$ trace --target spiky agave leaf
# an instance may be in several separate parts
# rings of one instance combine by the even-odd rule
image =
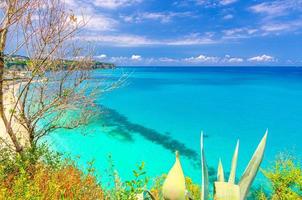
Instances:
[[[181,165],[178,152],[176,150],[176,158],[175,162],[173,166],[169,172],[164,182],[162,190],[164,199],[167,200],[185,200],[185,193],[186,189],[185,184],[185,179]]]
[[[220,158],[219,161],[217,173],[217,181],[220,182],[224,182],[224,173],[223,166]]]
[[[237,165],[238,155],[239,145],[239,141],[238,139],[236,146],[232,160],[232,162],[230,174],[228,182],[232,184],[236,183],[235,182],[236,172]]]
[[[245,199],[251,185],[256,175],[263,158],[264,153],[265,149],[268,131],[268,129],[260,142],[251,159],[239,183],[240,191],[240,200],[244,200]]]
[[[201,142],[200,140],[201,146],[201,159],[202,177],[201,194],[201,200],[208,200],[209,196],[209,191],[208,186],[209,188],[208,170],[205,157],[204,148],[203,137],[204,139],[203,132],[201,132]]]

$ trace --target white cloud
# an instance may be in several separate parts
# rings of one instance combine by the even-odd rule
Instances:
[[[190,12],[142,12],[144,13],[140,13],[128,16],[121,16],[121,17],[124,21],[129,22],[139,23],[144,21],[145,20],[150,20],[159,21],[162,23],[167,23],[171,21],[172,21],[173,18],[178,17],[191,17],[194,15]]]
[[[126,65],[130,64],[131,60],[130,58],[122,56],[118,56],[120,57],[110,57],[112,58],[108,59],[108,62],[113,63],[117,65],[122,65],[126,64]]]
[[[233,63],[240,63],[244,61],[242,58],[230,58],[228,61],[228,62]]]
[[[158,20],[162,22],[163,23],[165,23],[170,22],[173,15],[172,14],[156,13],[143,13],[140,17],[141,21],[143,19]]]
[[[137,46],[152,45],[156,43],[155,41],[151,40],[148,39],[142,36],[134,35],[114,35],[112,34],[108,35],[102,34],[100,35],[83,35],[78,37],[77,39],[84,41],[94,42],[98,42],[102,44],[102,45],[113,46],[129,47],[130,46]]]
[[[233,39],[244,38],[248,38],[256,35],[259,31],[258,29],[254,28],[243,27],[241,28],[237,28],[225,30],[221,31],[223,32],[223,38],[226,39]]]
[[[245,60],[243,58],[237,57],[232,57],[229,55],[224,55],[226,56],[222,59],[221,60],[222,63],[241,63]]]
[[[153,45],[178,46],[200,45],[201,45],[217,43],[218,41],[211,39],[211,36],[201,36],[194,34],[181,38],[171,39],[164,39],[160,40],[156,39],[150,39],[143,36],[135,35],[115,35],[111,34],[109,35],[103,34],[99,34],[101,35],[82,35],[77,37],[77,39],[84,41],[97,42],[101,43],[102,45],[113,46],[131,47],[136,46],[149,46]]]
[[[73,12],[78,15],[82,15],[82,14],[86,15],[91,15],[96,13],[94,8],[91,3],[91,0],[86,1],[80,0],[63,0],[67,9]]]
[[[228,15],[223,16],[223,19],[227,20],[232,19],[235,17],[231,14],[226,14]]]
[[[99,32],[106,31],[111,31],[116,29],[118,25],[118,21],[108,16],[106,16],[102,14],[93,6],[92,1],[93,0],[82,1],[84,0],[64,0],[67,9],[74,13],[77,18],[78,19],[86,23],[84,27],[82,28],[91,31]]]
[[[253,12],[262,15],[262,19],[260,22],[261,28],[263,32],[263,36],[271,33],[277,34],[288,31],[294,31],[298,29],[302,28],[301,16],[302,6],[302,0],[275,0],[273,1],[260,3],[252,6],[249,9]]]
[[[202,54],[198,56],[194,57],[195,56],[184,58],[162,57],[143,57],[137,54],[133,54],[132,56],[125,56],[107,57],[103,61],[114,63],[117,65],[127,65],[125,66],[137,65],[141,66],[145,65],[149,65],[153,66],[158,65],[175,66],[179,65],[190,66],[204,65],[223,66],[235,66],[250,65],[249,62],[254,63],[260,63],[277,62],[278,60],[271,56],[265,55],[258,56],[246,59],[246,58],[239,57],[227,55],[223,57],[207,55]],[[101,55],[95,57],[102,57]]]
[[[129,66],[134,65],[143,65],[160,64],[157,61],[157,59],[151,58],[143,58],[142,56],[138,55],[133,55],[129,57],[127,56],[123,56],[111,57],[106,60],[108,62],[113,63],[117,65],[125,65]]]
[[[179,62],[179,60],[175,58],[162,57],[162,58],[157,59],[161,62],[166,63],[174,63],[172,62],[176,63],[174,62]]]
[[[268,19],[278,18],[278,17],[282,16],[293,15],[295,11],[296,12],[300,13],[302,10],[302,1],[300,0],[274,0],[266,2],[265,2],[254,5],[249,8],[252,12],[260,14],[262,14]]]
[[[63,1],[65,4],[66,5],[70,7],[75,7],[77,4],[76,0],[65,0]]]
[[[226,30],[224,31],[225,35],[230,36],[238,34],[252,34],[258,31],[256,30],[258,29],[246,28],[234,28],[236,29],[232,29]]]
[[[283,24],[277,24],[271,23],[273,24],[266,24],[262,26],[261,27],[262,30],[266,32],[276,32],[285,31],[291,29],[291,26],[290,25],[285,23]]]
[[[162,23],[166,23],[171,21],[171,16],[169,14],[159,13],[152,13],[144,12],[146,13],[142,13],[135,15],[130,16],[126,16],[122,17],[124,21],[129,22],[139,23],[145,20],[151,20],[160,21]]]
[[[199,5],[203,5],[208,1],[204,0],[195,0],[196,4]]]
[[[186,38],[182,39],[179,39],[167,41],[166,42],[167,45],[176,46],[180,46],[197,45],[201,45],[217,43],[217,41],[212,40],[214,39],[208,38]],[[165,43],[164,41],[163,45]]]
[[[135,54],[131,56],[131,60],[139,61],[143,59],[142,58],[140,55],[135,55]]]
[[[223,5],[227,5],[232,4],[238,1],[236,0],[220,0],[220,4]]]
[[[272,33],[276,33],[278,34],[284,32],[294,31],[299,29],[302,28],[302,19],[298,19],[293,21],[287,22],[268,22],[261,26],[261,28],[264,32],[266,34]]]
[[[191,63],[216,63],[220,60],[219,59],[218,57],[211,56],[207,56],[200,54],[202,55],[200,55],[196,57],[191,57],[183,59],[183,61]]]
[[[279,35],[283,33],[290,32],[298,31],[301,30],[302,26],[302,18],[297,20],[287,22],[283,22],[267,21],[260,23],[258,27],[256,28],[247,27],[237,28],[225,30],[222,31],[223,35],[222,39],[233,39],[248,38],[258,36],[265,36],[274,34],[275,35]]]
[[[246,38],[271,35],[278,35],[289,32],[294,33],[301,31],[302,27],[302,17],[301,13],[302,9],[302,0],[272,0],[250,6],[248,9],[255,14],[257,14],[262,17],[259,19],[255,19],[256,24],[254,26],[250,26],[235,28],[233,29],[223,30],[223,39],[235,39]],[[227,15],[223,19],[228,18]]]
[[[197,5],[199,6],[203,6],[207,8],[216,7],[227,6],[234,3],[238,1],[239,0],[184,0],[180,3],[178,3],[178,5],[182,5],[191,6],[192,1],[193,2]]]
[[[87,15],[83,17],[86,19],[87,19],[87,23],[84,28],[93,31],[110,31],[115,29],[118,24],[119,23],[115,20],[111,18],[99,14],[95,14],[93,15]]]
[[[93,2],[95,6],[104,8],[109,9],[116,9],[116,8],[128,6],[142,2],[142,0],[94,0]]]
[[[290,1],[286,2],[287,1],[273,1],[269,2],[264,2],[250,7],[250,10],[256,13],[266,14],[267,15],[270,17],[276,17],[289,14],[288,13],[287,10],[291,8],[292,5],[291,5]]]
[[[107,55],[105,54],[100,54],[102,55],[94,56],[97,60],[98,59],[103,60],[107,58]]]
[[[202,45],[218,43],[219,41],[213,39],[213,34],[209,32],[208,32],[203,35],[202,35],[198,33],[192,33],[188,35],[181,38],[178,38],[169,40],[161,41],[169,45],[176,46],[180,46],[197,45]]]
[[[272,56],[267,55],[263,54],[264,55],[252,57],[248,59],[248,61],[253,62],[272,62],[276,61],[274,57]]]

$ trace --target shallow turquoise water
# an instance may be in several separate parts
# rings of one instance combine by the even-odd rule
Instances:
[[[199,152],[200,130],[205,131],[205,149],[209,167],[216,167],[220,157],[226,171],[228,171],[237,139],[240,139],[239,158],[237,176],[241,175],[258,143],[268,127],[269,133],[267,147],[262,167],[268,166],[279,152],[290,152],[300,159],[302,150],[301,140],[302,124],[302,68],[210,67],[197,68],[187,67],[171,67],[167,68],[153,67],[146,68],[140,67],[137,68],[120,68],[116,70],[95,71],[93,75],[95,79],[91,81],[92,85],[104,80],[104,77],[109,77],[113,80],[125,73],[129,75],[124,85],[116,90],[99,96],[96,103],[103,112],[101,116],[97,116],[85,129],[89,134],[85,136],[80,134],[81,130],[61,131],[52,134],[48,140],[56,150],[80,157],[78,161],[80,165],[84,165],[87,161],[95,159],[95,167],[102,175],[108,168],[107,156],[111,154],[116,168],[123,180],[129,179],[136,165],[145,160],[147,175],[154,176],[167,172],[174,161],[173,151],[179,149],[185,174],[192,177],[196,182],[200,182]],[[104,175],[101,180],[105,185],[108,179]],[[262,177],[257,177],[259,182]]]

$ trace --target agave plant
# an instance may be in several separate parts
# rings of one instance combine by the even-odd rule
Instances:
[[[259,144],[253,155],[240,180],[238,184],[235,184],[236,171],[237,165],[239,145],[239,140],[237,143],[233,157],[232,162],[230,174],[228,182],[224,182],[224,175],[222,162],[220,160],[218,167],[217,180],[214,184],[214,200],[242,200],[246,199],[246,197],[254,179],[256,175],[263,158],[265,148],[266,144],[267,134],[267,130]],[[208,198],[204,198],[201,200],[205,200]]]
[[[225,182],[223,167],[221,160],[219,160],[217,176],[217,180],[214,184],[214,200],[244,200],[246,197],[262,161],[266,144],[267,135],[268,131],[267,130],[259,144],[253,155],[240,180],[238,184],[235,183],[236,172],[238,156],[239,146],[239,142],[238,140],[233,157],[232,162],[230,174],[228,181],[229,182]],[[181,165],[179,159],[179,155],[176,151],[176,160],[173,166],[169,172],[162,189],[164,200],[185,200],[186,196],[186,192],[185,179]],[[202,177],[201,196],[201,200],[209,200],[209,189],[208,170],[207,166],[204,152],[203,139],[203,133],[201,133],[201,159]]]
[[[169,172],[164,182],[162,190],[163,195],[164,199],[171,200],[185,200],[186,190],[185,182],[185,178],[181,165],[179,158],[179,154],[177,150],[176,152],[176,158],[175,162],[173,166]]]

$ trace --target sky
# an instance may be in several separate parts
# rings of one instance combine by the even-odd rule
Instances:
[[[139,65],[144,66],[180,66],[184,65],[193,66],[302,66],[302,0],[273,0],[269,1],[255,0],[65,0],[66,5],[78,15],[84,15],[88,21],[87,25],[77,38],[81,42],[93,44],[95,51],[95,59],[100,61],[111,62],[121,66]]]

